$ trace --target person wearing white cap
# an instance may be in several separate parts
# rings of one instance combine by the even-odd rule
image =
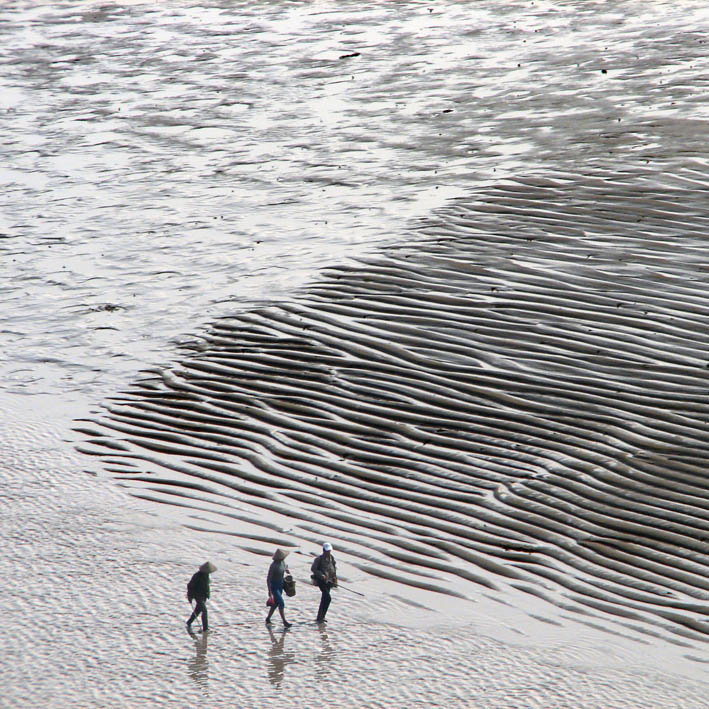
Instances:
[[[285,605],[282,593],[283,591],[285,574],[289,572],[285,563],[285,559],[289,552],[284,551],[279,548],[274,552],[267,576],[267,583],[270,609],[265,621],[267,625],[271,625],[271,618],[277,607],[285,628],[289,628],[292,624],[286,621],[284,610]]]
[[[337,586],[336,562],[332,553],[333,546],[328,542],[324,542],[322,549],[322,554],[315,559],[311,567],[311,576],[314,583],[321,589],[321,599],[316,620],[319,624],[327,622],[325,617],[327,613],[331,600],[330,589]]]
[[[209,575],[217,570],[215,565],[208,561],[201,565],[198,570],[191,578],[187,586],[187,598],[190,603],[195,599],[195,607],[190,617],[186,623],[187,629],[191,632],[191,624],[201,613],[202,619],[202,628],[205,633],[208,629],[208,615],[206,603],[207,599],[210,598],[210,580]]]

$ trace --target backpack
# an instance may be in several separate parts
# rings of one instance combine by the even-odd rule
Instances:
[[[195,587],[197,579],[197,573],[195,573],[190,580],[187,585],[187,600],[191,603],[195,596]]]

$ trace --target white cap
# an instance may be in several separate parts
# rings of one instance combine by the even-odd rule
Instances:
[[[329,542],[325,542],[323,545],[323,551],[332,551],[333,547],[332,546]]]

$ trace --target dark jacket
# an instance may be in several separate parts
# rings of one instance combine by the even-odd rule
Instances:
[[[210,589],[209,574],[201,571],[198,571],[193,575],[188,584],[187,589],[187,596],[190,603],[193,599],[204,600],[210,598]]]
[[[315,559],[311,567],[311,573],[316,582],[326,583],[334,585],[337,581],[336,564],[334,557],[331,553],[328,555],[324,553]]]

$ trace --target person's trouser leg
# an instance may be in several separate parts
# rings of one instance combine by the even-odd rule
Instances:
[[[320,622],[324,620],[331,601],[330,589],[327,583],[318,582],[318,586],[321,591],[321,599],[318,611],[317,621]]]
[[[193,621],[201,614],[202,618],[202,627],[204,631],[208,630],[208,613],[205,599],[195,599],[195,607],[190,617],[187,622],[187,626],[190,627]]]
[[[272,593],[275,603],[274,608],[278,608],[279,613],[281,617],[285,627],[290,627],[291,624],[286,621],[284,607],[285,609],[285,603],[283,597],[283,587],[282,583],[272,583]]]
[[[197,603],[200,608],[203,632],[208,630],[208,613],[206,604],[206,600],[198,600]]]
[[[197,615],[196,610],[193,610],[193,611],[190,616],[186,623],[188,628],[190,628],[192,623],[195,619]]]

